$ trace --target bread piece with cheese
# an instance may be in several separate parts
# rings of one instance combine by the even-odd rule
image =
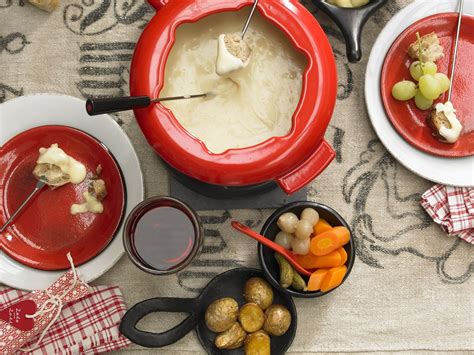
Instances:
[[[433,131],[433,135],[441,141],[445,142],[445,141],[444,137],[440,134],[441,127],[445,127],[449,129],[451,129],[451,124],[446,116],[443,112],[437,112],[436,109],[433,109],[430,114],[427,118],[427,123],[429,126]]]
[[[33,171],[33,175],[38,179],[46,183],[51,187],[57,187],[62,186],[70,182],[70,176],[62,171],[57,165],[46,163],[37,163]]]
[[[413,59],[417,59],[424,62],[430,61],[435,62],[444,56],[443,52],[444,48],[440,44],[439,39],[435,32],[422,36],[418,42],[418,39],[409,46],[408,52],[409,56]],[[421,59],[419,53],[419,48],[421,42]]]
[[[107,191],[105,182],[101,179],[96,179],[98,180],[93,180],[89,186],[88,190],[91,195],[95,197],[98,201],[103,201],[107,195]]]

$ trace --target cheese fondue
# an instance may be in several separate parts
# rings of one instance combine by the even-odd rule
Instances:
[[[223,33],[239,33],[248,13],[248,8],[241,11],[222,13],[209,16],[195,23],[184,24],[178,27],[176,34],[176,40],[168,58],[166,66],[164,86],[160,94],[161,97],[187,94],[213,92],[215,95],[209,98],[162,102],[162,104],[171,110],[178,121],[189,133],[202,141],[210,152],[219,153],[232,148],[241,148],[255,145],[275,136],[284,136],[291,130],[293,114],[298,104],[301,93],[303,73],[306,67],[306,57],[296,50],[281,31],[258,13],[255,13],[245,39],[252,51],[249,63],[239,70],[223,77],[216,74],[216,61],[219,35]]]

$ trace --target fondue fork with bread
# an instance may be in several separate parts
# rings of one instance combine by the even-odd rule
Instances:
[[[436,104],[427,118],[427,123],[433,131],[433,135],[439,140],[444,143],[456,143],[460,136],[463,129],[462,124],[456,116],[456,112],[451,101],[453,84],[455,73],[458,48],[460,31],[462,19],[464,3],[464,0],[460,0],[459,5],[459,11],[454,46],[454,50],[451,67],[451,82],[448,93],[448,98],[446,102]]]
[[[244,37],[247,31],[254,13],[258,4],[258,0],[255,0],[251,10],[243,28],[240,34],[238,33],[231,34],[229,33],[220,35],[218,39],[218,46],[216,64],[216,73],[220,76],[227,76],[234,72],[244,68],[249,63],[252,51],[247,43],[245,42]]]

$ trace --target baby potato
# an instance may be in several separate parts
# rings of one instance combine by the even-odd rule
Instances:
[[[247,335],[241,325],[236,321],[229,329],[217,335],[215,339],[215,346],[220,349],[236,349],[242,346]]]
[[[310,237],[313,232],[313,224],[309,221],[305,219],[300,219],[297,223],[295,227],[295,237],[299,239],[306,239],[310,238]]]
[[[245,340],[245,355],[270,355],[271,351],[270,336],[265,332],[261,330],[256,332],[248,335]]]
[[[252,277],[246,281],[244,288],[244,297],[247,303],[254,303],[258,305],[262,310],[266,310],[273,302],[274,297],[272,288],[269,283],[265,280],[259,277]]]
[[[302,212],[300,217],[301,217],[302,220],[306,220],[310,222],[312,225],[313,226],[317,224],[319,220],[319,214],[315,209],[311,208],[305,208]]]
[[[238,319],[242,327],[246,332],[251,333],[255,332],[261,329],[265,320],[264,314],[261,308],[257,304],[253,303],[248,303],[240,308]]]
[[[286,212],[279,217],[277,221],[277,226],[283,231],[287,233],[292,234],[295,232],[295,228],[297,223],[299,219],[298,218],[294,213],[290,212]]]
[[[205,313],[205,321],[207,328],[213,332],[218,333],[223,332],[229,329],[237,320],[239,307],[237,302],[232,298],[227,297],[225,298],[217,299],[209,305]]]
[[[286,333],[289,328],[291,324],[291,315],[287,308],[281,305],[271,305],[265,312],[265,320],[263,328],[268,334],[275,336],[280,336]]]

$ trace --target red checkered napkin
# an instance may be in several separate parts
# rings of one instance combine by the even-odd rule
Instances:
[[[118,327],[126,309],[122,294],[118,287],[97,286],[89,288],[87,295],[75,301],[65,304],[58,319],[53,323],[37,348],[27,353],[37,355],[42,354],[69,354],[98,353],[113,351],[129,346],[130,341],[120,334]],[[17,303],[29,293],[10,288],[0,288],[0,310]],[[35,341],[25,345],[26,348],[32,345]]]
[[[455,235],[474,245],[474,188],[464,188],[439,185],[435,185],[422,195],[421,204],[434,221],[442,227],[448,235],[453,236]]]

